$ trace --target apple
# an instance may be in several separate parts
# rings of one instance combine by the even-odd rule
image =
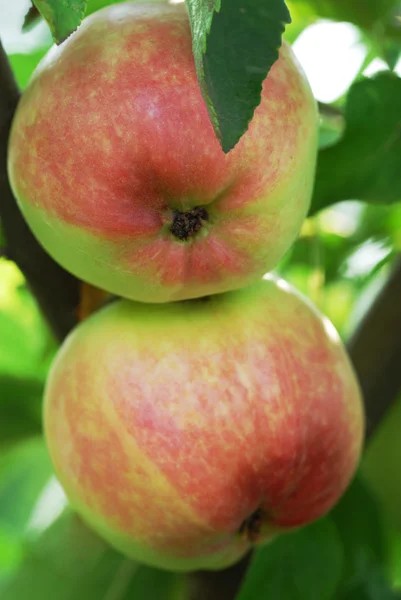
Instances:
[[[225,155],[214,133],[196,76],[186,6],[150,2],[116,4],[90,15],[70,38],[59,47],[54,47],[40,64],[22,98],[13,123],[9,147],[9,177],[19,205],[34,234],[53,258],[80,279],[117,295],[136,300],[157,303],[203,296],[246,286],[275,266],[296,238],[309,207],[317,152],[317,107],[307,81],[289,46],[283,43],[279,59],[264,82],[262,100],[246,133],[231,153]]]
[[[324,515],[342,495],[354,473],[360,455],[364,426],[360,391],[350,362],[333,326],[312,305],[285,282],[271,276],[245,289],[200,299],[166,304],[148,304],[117,300],[88,318],[67,338],[54,363],[47,382],[44,409],[46,438],[55,469],[70,501],[83,519],[116,548],[134,559],[162,568],[180,571],[224,568],[238,560],[255,544],[267,542],[280,533],[302,526]]]

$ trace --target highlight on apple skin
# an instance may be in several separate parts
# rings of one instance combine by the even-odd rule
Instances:
[[[38,67],[21,100],[13,124],[9,147],[9,176],[15,196],[32,231],[50,255],[79,278],[119,296],[154,303],[198,297],[240,288],[260,279],[266,271],[273,269],[295,240],[310,205],[317,151],[317,107],[306,78],[287,43],[283,43],[278,60],[263,84],[262,100],[246,133],[229,155],[223,152],[214,132],[196,77],[186,6],[148,1],[113,5],[89,16],[70,38],[50,51]]]
[[[327,513],[343,493],[352,478],[359,459],[364,429],[364,418],[359,388],[351,364],[333,326],[303,297],[283,281],[270,276],[248,288],[202,299],[153,306],[119,299],[80,324],[63,345],[49,375],[45,396],[45,433],[56,472],[73,506],[88,524],[116,548],[132,558],[162,568],[181,571],[225,568],[240,559],[253,545],[270,541],[273,536],[307,524]]]

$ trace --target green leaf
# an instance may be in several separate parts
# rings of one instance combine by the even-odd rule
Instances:
[[[43,381],[34,379],[24,379],[0,374],[0,449],[10,443],[14,443],[22,438],[40,433],[41,429],[41,412],[43,389]]]
[[[157,599],[170,600],[184,600],[187,596],[187,581],[184,575],[180,576],[171,572],[163,571],[141,565],[138,565],[128,588],[125,596],[127,600]]]
[[[294,5],[306,5],[313,8],[318,16],[333,20],[350,22],[366,30],[370,30],[379,24],[377,23],[382,21],[392,9],[398,4],[398,0],[365,0],[361,2],[346,0],[291,0]]]
[[[8,314],[0,311],[0,372],[6,374],[24,377],[28,377],[38,375],[45,374],[47,365],[50,360],[45,360],[45,347],[46,339],[44,325],[42,329],[39,323],[32,322],[28,324],[24,319],[29,315],[29,307],[26,305],[21,307],[19,316],[16,310],[14,314]]]
[[[309,600],[327,600],[331,599],[341,577],[343,566],[343,558],[341,542],[334,525],[327,518],[293,533],[281,536],[275,542],[256,551],[244,583],[236,600],[264,600],[268,599],[293,600],[301,600],[305,598]]]
[[[344,135],[338,143],[320,151],[318,161],[315,188],[312,203],[312,213],[339,201],[352,199],[375,203],[393,203],[401,200],[401,79],[391,72],[384,72],[371,79],[364,79],[354,84],[349,91],[345,112],[346,126]]]
[[[193,39],[193,48],[198,77],[204,98],[216,133],[225,152],[232,149],[246,130],[260,101],[262,84],[271,67],[277,59],[285,24],[290,22],[290,16],[284,0],[271,0],[263,2],[256,0],[187,0]]]
[[[78,600],[96,600],[110,598],[121,600],[139,600],[163,598],[163,600],[184,600],[184,581],[182,576],[141,566],[120,555],[87,528],[68,508],[28,546],[25,557],[18,570],[5,587],[2,596],[8,600]]]
[[[391,600],[395,597],[384,575],[387,553],[386,533],[380,510],[374,498],[361,480],[357,478],[331,513],[331,518],[336,525],[343,544],[345,561],[344,576],[336,596],[340,600]]]
[[[57,348],[56,344],[49,331],[39,311],[38,305],[27,288],[21,273],[12,261],[0,260],[0,376],[7,375],[15,377],[43,380],[47,373],[49,365]]]
[[[401,392],[385,415],[378,429],[366,448],[361,467],[361,474],[374,494],[381,507],[401,533],[401,470],[400,466],[401,454],[400,434],[401,430]]]
[[[341,600],[400,600],[401,596],[390,588],[389,584],[384,579],[379,570],[372,570],[366,577],[365,581],[350,586],[341,597]]]
[[[59,44],[65,40],[69,35],[75,31],[80,24],[84,16],[86,7],[86,0],[34,0],[35,5],[48,24],[55,42]]]
[[[87,5],[85,15],[88,15],[110,5],[120,3],[126,1],[124,0],[87,0]],[[147,0],[150,1],[158,1],[156,0]]]
[[[52,474],[52,468],[46,447],[41,437],[30,440],[0,454],[0,527],[4,527],[18,538],[23,535],[35,504]]]
[[[287,0],[286,3],[290,12],[292,20],[290,25],[286,29],[284,35],[285,39],[292,44],[304,29],[315,22],[319,18],[312,6],[306,2],[297,2],[297,0]]]
[[[384,559],[385,549],[380,511],[375,500],[365,485],[357,478],[352,484],[336,507],[331,511],[331,518],[336,525],[344,545],[345,565],[345,575],[351,576],[358,572],[368,571],[373,565],[382,563]]]
[[[0,590],[10,576],[21,559],[23,550],[19,540],[2,525],[0,525]]]

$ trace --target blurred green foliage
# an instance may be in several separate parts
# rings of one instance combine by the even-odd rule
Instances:
[[[186,578],[142,567],[122,557],[86,529],[66,506],[66,501],[53,476],[41,431],[41,406],[45,377],[57,347],[17,267],[0,257],[0,596],[6,600],[69,600],[109,598],[147,600],[185,600],[188,596]],[[305,223],[300,237],[277,270],[315,302],[334,323],[345,341],[349,338],[384,281],[401,248],[400,147],[401,97],[399,77],[389,73],[362,81],[359,73],[348,97],[339,98],[335,107],[322,107],[316,212]],[[390,412],[364,462],[361,473],[372,489],[358,479],[328,517],[318,523],[280,539],[255,553],[254,561],[238,600],[292,599],[392,600],[401,586],[401,516],[401,485],[388,477],[381,484],[389,457],[393,472],[400,472],[395,445],[399,448],[399,430]],[[308,26],[323,17],[350,22],[359,27],[370,59],[383,58],[394,67],[401,50],[401,30],[396,15],[398,3],[393,0],[292,0],[288,3],[293,21],[284,35],[292,42]],[[28,0],[16,0],[0,11],[0,30],[19,86],[25,87],[34,69],[53,41],[43,21],[21,34],[22,23],[29,6]],[[88,0],[87,14],[113,2],[106,0]],[[6,246],[0,231],[0,248]]]

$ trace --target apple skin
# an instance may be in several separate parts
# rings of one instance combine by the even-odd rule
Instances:
[[[37,69],[19,104],[12,127],[8,163],[10,180],[21,209],[36,238],[61,265],[81,279],[114,294],[139,301],[155,303],[197,297],[241,288],[259,279],[279,262],[296,238],[309,207],[314,177],[317,148],[317,108],[308,83],[289,46],[285,43],[263,87],[262,101],[246,134],[228,155],[224,154],[214,132],[196,77],[186,6],[149,2],[119,4],[100,10],[86,19],[78,30],[59,47],[52,48]],[[171,231],[178,215],[202,207],[205,218],[196,217],[200,230],[183,240]]]
[[[196,300],[156,305],[117,300],[79,325],[62,346],[50,372],[45,393],[45,433],[56,472],[72,504],[88,524],[120,551],[139,561],[170,570],[219,569],[234,563],[255,544],[266,542],[274,536],[318,519],[335,504],[351,480],[359,458],[364,428],[364,419],[359,387],[345,351],[333,326],[288,284],[271,276],[246,289]]]

